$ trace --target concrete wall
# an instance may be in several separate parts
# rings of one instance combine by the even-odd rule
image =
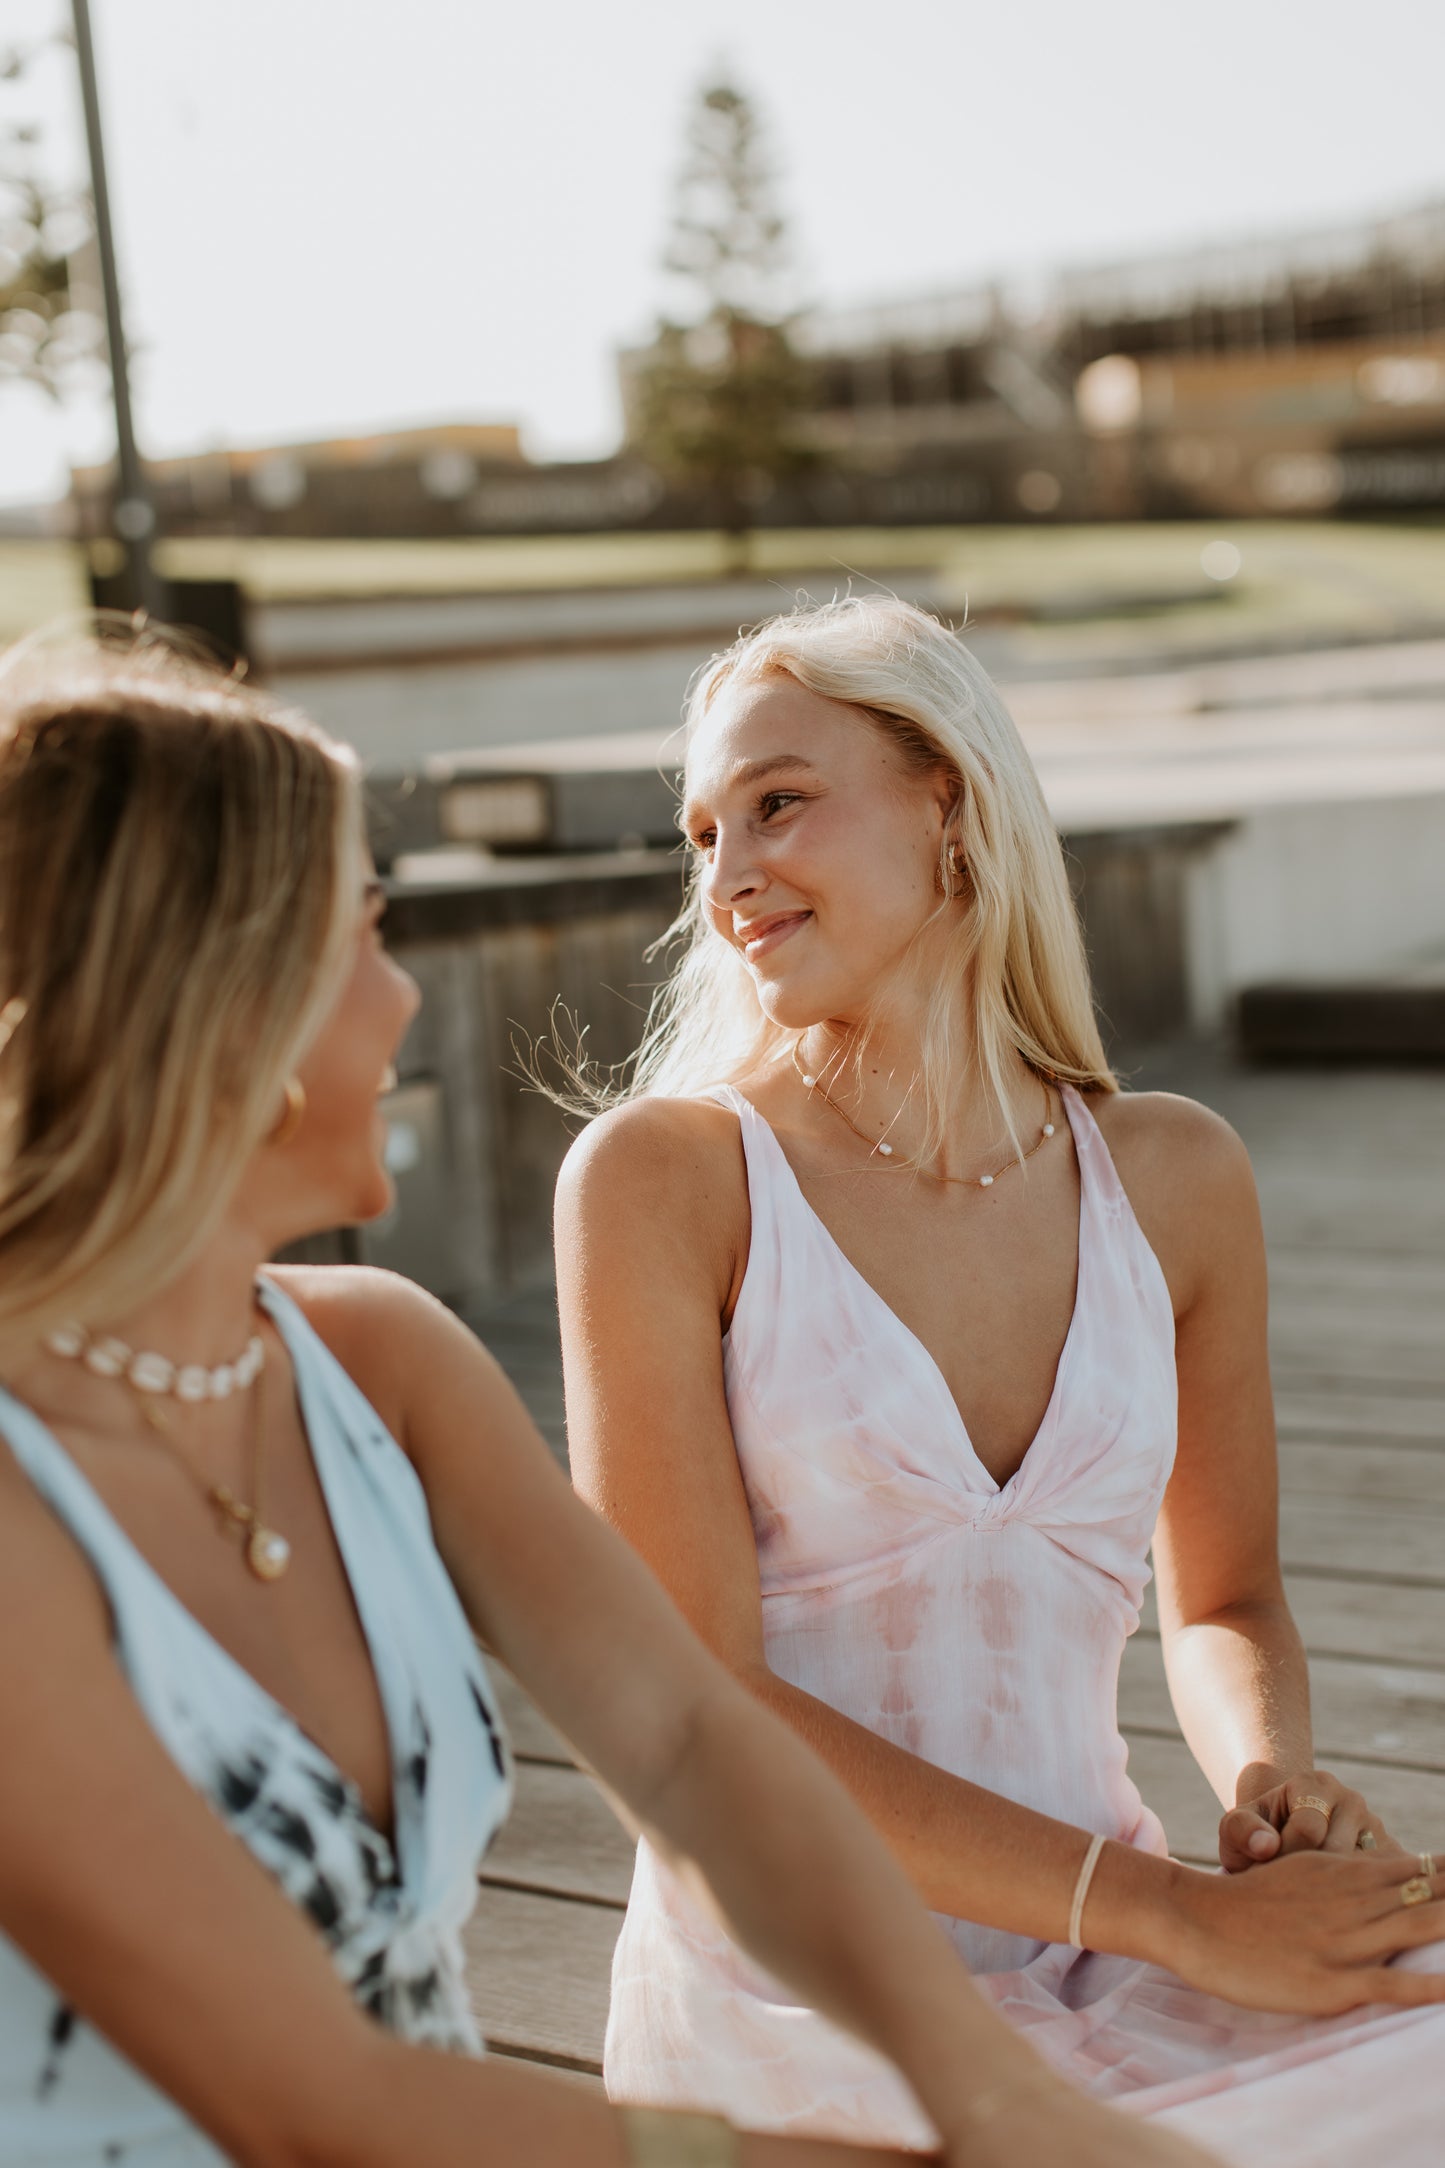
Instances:
[[[1387,978],[1445,952],[1445,795],[1430,795],[1267,807],[1250,812],[1220,832],[1212,847],[1189,858],[1183,893],[1188,1017],[1194,1028],[1209,1032],[1229,1023],[1235,998],[1244,987],[1270,981],[1318,981]]]

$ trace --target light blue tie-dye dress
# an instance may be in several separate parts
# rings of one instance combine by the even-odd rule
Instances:
[[[390,1738],[395,1815],[394,1842],[370,1821],[355,1785],[179,1602],[130,1541],[66,1452],[29,1409],[0,1389],[0,1437],[90,1560],[112,1611],[117,1658],[146,1718],[182,1772],[319,1930],[348,1989],[377,2020],[407,2039],[477,2054],[481,2048],[466,1997],[459,1931],[474,1903],[478,1862],[511,1803],[510,1761],[490,1684],[463,1612],[434,1545],[424,1494],[407,1457],[289,1298],[265,1281],[260,1297],[289,1350],[314,1460],[374,1663]],[[190,2120],[70,2008],[64,1997],[0,1933],[0,2168],[103,2168],[214,2168],[222,2156]]]

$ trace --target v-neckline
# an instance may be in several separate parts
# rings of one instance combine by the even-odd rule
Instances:
[[[363,1640],[383,1720],[390,1796],[389,1830],[370,1812],[360,1785],[291,1710],[190,1609],[137,1544],[52,1429],[28,1405],[0,1387],[0,1391],[53,1450],[130,1563],[170,1609],[259,1704],[314,1755],[343,1794],[367,1832],[383,1849],[384,1864],[400,1875],[402,1849],[401,1716],[388,1691],[389,1665],[369,1612],[362,1581],[354,1572],[336,1507],[326,1448],[318,1452],[312,1386],[292,1339],[284,1313],[295,1308],[288,1297],[262,1276],[257,1280],[259,1300],[285,1346],[290,1363],[304,1441],[317,1480]]]
[[[973,1464],[998,1497],[1018,1486],[1057,1415],[1065,1375],[1083,1313],[1085,1286],[1086,1224],[1089,1202],[1087,1154],[1080,1144],[1077,1125],[1067,1088],[1061,1092],[1079,1173],[1079,1195],[1073,1303],[1066,1332],[1055,1366],[1050,1395],[1042,1417],[1015,1469],[1001,1484],[978,1452],[968,1423],[939,1361],[916,1331],[899,1314],[850,1257],[810,1201],[774,1127],[746,1095],[732,1089],[761,1126],[784,1169],[801,1206],[843,1268],[914,1353],[920,1368],[929,1374],[954,1419],[960,1437]]]

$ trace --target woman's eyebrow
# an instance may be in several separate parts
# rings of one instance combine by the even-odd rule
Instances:
[[[785,769],[812,766],[805,756],[792,753],[784,753],[761,760],[741,763],[729,774],[724,789],[752,784],[768,775]],[[700,810],[696,801],[689,800],[684,803],[680,817],[680,824],[685,830],[691,828],[700,816]]]

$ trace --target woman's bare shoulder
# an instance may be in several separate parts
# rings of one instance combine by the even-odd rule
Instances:
[[[1245,1146],[1233,1127],[1215,1111],[1183,1096],[1162,1092],[1093,1094],[1087,1099],[1140,1226],[1159,1258],[1179,1307],[1188,1301],[1219,1266],[1240,1253],[1240,1242],[1258,1240],[1259,1210],[1252,1169]]]
[[[321,1339],[335,1351],[338,1342],[348,1341],[373,1330],[386,1336],[432,1326],[449,1316],[446,1306],[411,1280],[382,1268],[346,1265],[272,1264],[266,1266],[266,1275],[289,1297]]]
[[[595,1119],[574,1141],[562,1169],[558,1196],[587,1213],[623,1198],[631,1210],[656,1208],[674,1212],[680,1204],[716,1203],[726,1194],[745,1194],[745,1170],[738,1119],[734,1111],[713,1100],[648,1096],[632,1100]]]
[[[713,1100],[650,1098],[634,1100],[597,1119],[573,1144],[559,1180],[556,1199],[556,1246],[559,1292],[565,1318],[583,1290],[592,1302],[609,1281],[650,1290],[654,1309],[666,1299],[700,1304],[710,1320],[729,1313],[741,1281],[751,1237],[746,1165],[737,1114]]]
[[[460,1357],[467,1362],[472,1391],[484,1390],[490,1377],[500,1394],[507,1391],[500,1369],[477,1337],[445,1304],[415,1283],[391,1271],[357,1266],[269,1265],[266,1273],[293,1301],[315,1333],[365,1395],[395,1437],[405,1444],[417,1376],[448,1368]]]
[[[1146,1177],[1160,1172],[1177,1181],[1181,1176],[1194,1181],[1227,1183],[1248,1170],[1248,1155],[1236,1131],[1222,1116],[1199,1102],[1170,1092],[1117,1092],[1089,1094],[1086,1102],[1126,1182],[1129,1167]]]

